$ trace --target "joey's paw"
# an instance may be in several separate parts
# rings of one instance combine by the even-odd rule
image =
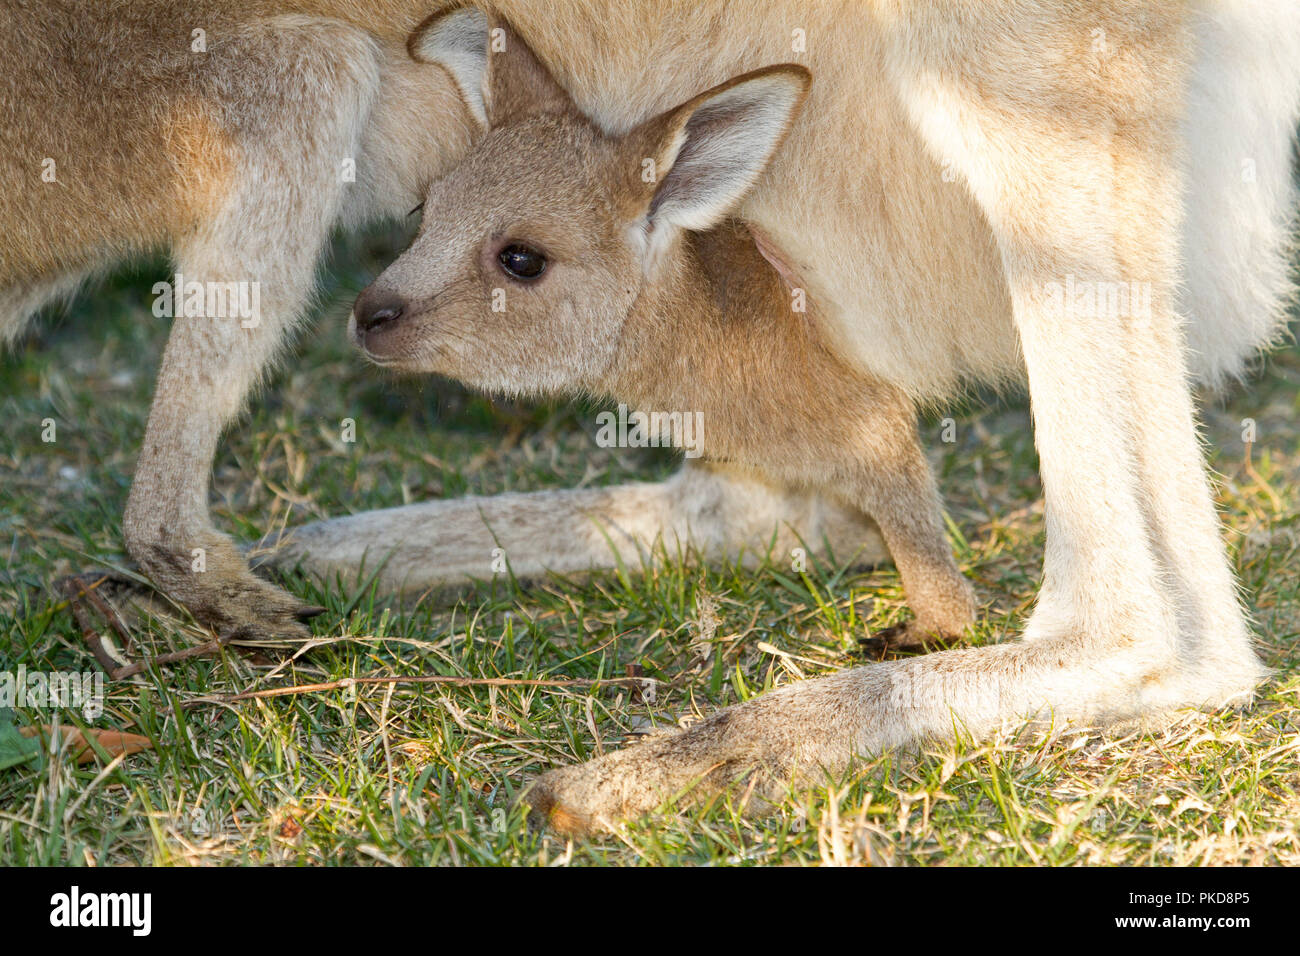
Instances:
[[[277,586],[253,575],[226,539],[221,539],[204,549],[174,550],[158,544],[141,550],[136,555],[143,569],[169,599],[186,608],[196,620],[215,631],[218,636],[237,643],[297,642],[309,639],[312,633],[305,623],[325,610],[305,603]],[[194,556],[201,550],[201,558]]]

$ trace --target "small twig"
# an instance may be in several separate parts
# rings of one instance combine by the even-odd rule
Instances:
[[[123,653],[129,653],[134,642],[134,638],[128,626],[116,608],[111,605],[101,594],[94,590],[85,591],[85,596],[100,614],[104,616],[112,630],[123,643]]]
[[[88,585],[83,582],[90,575],[73,575],[63,580],[63,589],[75,614],[78,602],[84,598],[94,605],[95,609],[102,615],[116,634],[124,643],[124,650],[130,647],[133,638],[129,628],[116,610],[96,591],[100,586],[112,579],[110,575],[102,575]]]
[[[124,666],[107,651],[103,638],[87,619],[81,601],[107,580],[106,576],[89,585],[84,585],[76,576],[60,580],[59,585],[67,596],[67,603],[87,645],[101,666],[110,676],[116,679],[116,672]]]
[[[203,698],[185,702],[186,707],[204,704],[223,704],[252,699],[261,699],[337,690],[362,685],[427,684],[467,687],[532,687],[563,688],[593,688],[606,685],[640,687],[653,680],[646,677],[593,679],[544,679],[472,678],[436,675],[422,675],[403,677],[361,677],[244,692],[215,698]]]
[[[164,653],[144,661],[119,668],[116,672],[110,675],[115,679],[123,679],[143,672],[156,665],[163,665],[175,663],[196,657],[203,656],[215,653],[228,643],[229,638],[219,638],[180,651]]]
[[[127,647],[132,643],[130,631],[112,606],[94,590],[110,578],[103,576],[89,585],[80,578],[74,576],[61,581],[62,588],[68,596],[68,603],[81,630],[83,637],[96,659],[113,680],[122,680],[146,671],[156,665],[165,665],[215,653],[227,642],[228,638],[218,638],[180,651],[164,653],[138,663],[122,664],[110,654],[105,645],[103,636],[87,621],[81,602],[84,598],[93,605]]]

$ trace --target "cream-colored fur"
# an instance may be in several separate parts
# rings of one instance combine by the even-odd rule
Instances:
[[[959,0],[810,3],[805,0],[503,0],[498,7],[588,116],[617,133],[737,74],[792,59],[813,71],[814,89],[783,147],[738,211],[796,266],[822,314],[822,332],[845,361],[922,401],[950,394],[966,381],[1028,381],[1045,488],[1048,542],[1043,588],[1024,639],[989,648],[950,651],[797,684],[723,712],[691,730],[546,775],[533,799],[560,828],[602,827],[699,781],[718,786],[748,772],[769,783],[843,766],[854,755],[950,733],[956,720],[975,732],[1025,717],[1094,721],[1244,698],[1262,676],[1234,588],[1200,455],[1188,381],[1230,377],[1279,332],[1287,266],[1284,251],[1297,204],[1288,171],[1300,99],[1300,9],[1290,0]],[[22,8],[0,42],[11,68],[0,109],[6,131],[5,180],[29,185],[0,193],[0,300],[22,309],[122,250],[205,234],[205,223],[229,224],[211,272],[225,274],[243,242],[264,250],[267,274],[285,276],[281,304],[306,287],[325,218],[351,221],[412,206],[427,183],[461,156],[475,127],[449,80],[396,55],[430,3],[229,3],[193,14],[162,2],[94,16],[99,4]],[[294,318],[288,314],[219,347],[215,329],[174,338],[140,468],[133,550],[179,553],[209,532],[201,487],[215,435]],[[313,554],[383,553],[389,517],[312,528]],[[201,16],[238,56],[144,73]],[[1059,290],[1080,283],[1100,288],[1137,283],[1149,306],[1138,314],[1063,310]],[[371,186],[338,190],[311,171],[355,144]],[[699,498],[664,492],[665,511],[638,531],[682,528]],[[520,543],[531,563],[546,568],[570,552],[548,535]],[[66,192],[39,191],[43,154],[65,156]],[[225,604],[229,591],[174,577],[172,593]],[[576,528],[590,500],[577,493],[554,502],[556,519]],[[725,500],[747,485],[720,469],[697,486]],[[690,532],[712,542],[734,538],[721,516],[705,514]],[[808,513],[789,496],[772,494],[767,519]],[[212,388],[231,398],[206,405],[177,395]],[[284,215],[229,210],[250,195]],[[598,565],[609,554],[579,540],[574,549]],[[600,511],[645,493],[611,490]],[[59,46],[72,21],[86,25],[80,40]],[[192,420],[197,438],[176,442],[180,419]],[[232,559],[226,582],[254,582]],[[273,167],[252,190],[241,175]],[[468,504],[454,514],[460,528],[471,528]],[[256,612],[222,613],[243,624]],[[301,16],[286,33],[277,17]],[[276,161],[297,149],[303,164]],[[77,164],[103,154],[119,162]]]

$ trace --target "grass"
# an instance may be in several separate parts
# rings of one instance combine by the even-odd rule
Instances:
[[[620,863],[1167,864],[1300,863],[1300,650],[1300,521],[1300,350],[1278,351],[1259,378],[1206,410],[1208,444],[1234,556],[1274,678],[1248,710],[1184,715],[1157,732],[1027,734],[873,762],[754,821],[721,804],[651,817],[604,841],[572,843],[529,829],[512,799],[535,773],[612,748],[648,725],[673,724],[786,682],[863,662],[857,639],[905,613],[895,571],[853,569],[846,554],[795,575],[781,559],[751,570],[666,560],[662,566],[522,587],[505,580],[401,605],[374,591],[288,579],[287,586],[328,611],[314,621],[315,644],[275,658],[232,650],[107,684],[106,713],[93,724],[148,736],[154,748],[113,763],[73,764],[66,753],[0,772],[0,864],[569,864]],[[339,248],[315,330],[227,439],[215,466],[212,505],[217,524],[247,540],[278,525],[435,497],[617,481],[669,473],[675,462],[665,454],[595,447],[592,407],[493,403],[437,381],[383,381],[345,346],[342,319],[351,296],[399,249],[403,237],[377,233]],[[89,671],[97,667],[53,583],[63,575],[122,562],[119,525],[167,324],[149,313],[149,286],[166,271],[156,262],[121,273],[79,299],[66,315],[47,315],[19,350],[0,359],[0,670]],[[961,565],[975,582],[985,610],[974,639],[983,644],[1012,636],[1029,611],[1042,562],[1042,509],[1026,409],[1012,401],[957,414],[957,442],[942,444],[937,421],[925,428],[949,509]],[[361,676],[436,674],[474,678],[591,678],[622,675],[631,663],[664,682],[653,703],[624,689],[368,686],[232,704],[201,703],[216,694]],[[182,623],[151,618],[136,638],[149,654],[193,646],[207,635]],[[76,722],[78,716],[19,707],[17,723]],[[1248,469],[1241,436],[1243,418],[1255,419],[1259,437]],[[356,443],[338,440],[343,418],[356,420]],[[56,420],[57,441],[42,442],[42,420]]]

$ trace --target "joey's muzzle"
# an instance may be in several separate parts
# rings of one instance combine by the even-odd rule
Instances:
[[[350,332],[354,343],[373,357],[381,358],[385,356],[384,342],[409,312],[408,302],[400,296],[372,285],[359,295],[354,305],[350,319]]]
[[[371,285],[361,293],[354,304],[353,315],[358,333],[367,333],[387,323],[397,321],[405,314],[407,305],[404,298]]]

